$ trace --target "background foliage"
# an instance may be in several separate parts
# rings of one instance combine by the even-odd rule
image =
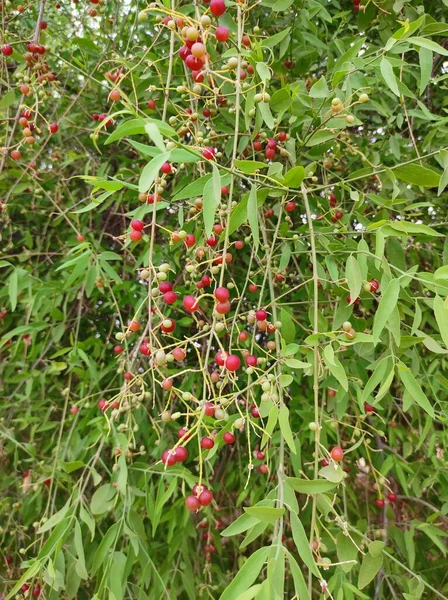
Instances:
[[[2,286],[0,292],[1,587],[4,597],[182,599],[379,598],[447,598],[446,547],[448,511],[446,446],[448,321],[448,248],[446,240],[448,164],[447,1],[263,0],[254,4],[226,1],[227,11],[216,19],[220,4],[169,2],[26,2],[22,4],[2,1],[0,224]],[[195,29],[208,53],[201,73],[193,73],[179,55],[184,26]],[[195,512],[191,498],[196,482],[213,491],[213,502]],[[160,461],[163,450],[185,446],[189,458],[170,467]],[[227,286],[232,304],[216,314],[214,289]],[[215,363],[218,350],[239,357],[241,366]],[[141,241],[131,241],[131,218],[145,223]],[[172,282],[177,299],[170,305],[158,288]],[[215,40],[218,24],[230,31],[226,43]],[[188,295],[199,299],[199,311],[190,311]]]

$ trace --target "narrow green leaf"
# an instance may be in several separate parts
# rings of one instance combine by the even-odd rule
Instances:
[[[282,404],[279,411],[279,419],[278,417],[281,432],[283,437],[289,448],[292,453],[296,455],[296,449],[292,432],[289,419],[289,411],[286,405]]]
[[[153,123],[146,123],[145,128],[146,132],[157,148],[163,152],[167,150],[161,134],[158,127]]]
[[[393,169],[393,173],[400,179],[408,183],[422,187],[438,187],[440,180],[440,174],[432,169],[416,164],[409,164],[397,167]]]
[[[358,297],[361,290],[362,282],[362,278],[360,268],[357,259],[352,253],[348,258],[346,264],[346,269],[345,274],[349,288],[351,302],[349,304],[353,304]]]
[[[388,285],[382,296],[375,314],[374,321],[373,330],[374,344],[376,345],[391,313],[397,304],[400,290],[400,283],[398,279],[392,279]]]
[[[325,364],[331,373],[338,381],[341,385],[345,391],[348,391],[348,380],[344,368],[339,360],[335,355],[331,345],[327,345],[324,349],[323,356]]]
[[[397,372],[405,388],[414,401],[433,418],[435,417],[434,410],[427,397],[423,391],[420,385],[410,370],[405,365],[397,365]]]
[[[433,54],[432,50],[422,47],[421,47],[419,51],[420,78],[420,82],[419,91],[420,95],[422,95],[431,79],[431,75],[433,66]]]
[[[247,207],[247,216],[251,231],[254,242],[255,251],[257,251],[259,246],[259,230],[258,215],[257,192],[255,185],[252,185],[249,195]]]
[[[336,487],[337,484],[326,480],[308,480],[288,477],[286,481],[290,487],[292,487],[295,491],[306,494],[317,494],[324,493],[331,490]]]
[[[245,174],[252,174],[256,172],[261,169],[264,169],[268,167],[268,165],[259,161],[249,160],[235,160],[235,167]]]
[[[383,563],[383,556],[382,554],[374,558],[369,552],[364,555],[358,579],[358,588],[362,589],[368,585],[375,578],[379,571]]]
[[[320,577],[319,571],[314,560],[306,533],[300,520],[296,514],[290,511],[290,520],[292,536],[300,557],[308,568],[316,577]]]
[[[262,522],[273,523],[278,519],[284,514],[284,508],[267,507],[259,506],[252,507],[245,507],[244,510],[246,514],[257,519]]]
[[[259,575],[268,557],[270,548],[268,547],[263,547],[254,552],[243,565],[237,573],[235,577],[220,596],[220,600],[235,600],[236,597],[244,592],[252,585]]]
[[[396,77],[394,73],[393,68],[391,64],[387,58],[383,57],[380,64],[380,70],[383,77],[386,83],[391,90],[395,95],[400,96],[400,92],[399,91]]]
[[[425,48],[443,56],[448,56],[448,50],[437,43],[433,41],[426,38],[420,37],[409,37],[406,41],[410,43],[414,44],[421,48]]]
[[[149,162],[146,165],[143,169],[139,179],[139,192],[142,193],[149,191],[155,179],[158,174],[161,167],[164,162],[168,161],[170,155],[169,151],[161,154],[155,157]]]
[[[221,199],[221,180],[219,171],[213,163],[213,169],[212,178],[207,181],[204,187],[203,196],[203,215],[205,231],[207,237],[211,236],[213,228],[217,208]]]
[[[448,308],[445,303],[440,297],[441,296],[436,295],[434,299],[434,312],[438,327],[443,341],[446,347],[448,348]],[[438,271],[440,272],[440,268]]]
[[[8,293],[10,301],[11,306],[11,310],[14,312],[16,308],[17,304],[18,290],[18,283],[19,279],[18,272],[15,268],[9,278]]]

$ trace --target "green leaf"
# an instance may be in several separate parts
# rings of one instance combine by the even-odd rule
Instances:
[[[368,585],[375,578],[379,571],[383,563],[383,555],[381,554],[380,556],[374,557],[369,553],[364,555],[358,579],[358,588],[362,589]]]
[[[84,549],[83,545],[82,538],[81,528],[78,521],[75,519],[74,534],[74,544],[76,552],[78,557],[78,561],[76,565],[76,571],[80,578],[84,580],[88,580],[88,574],[86,569],[85,560]]]
[[[14,90],[10,90],[4,94],[0,101],[0,110],[6,109],[7,108],[14,104],[16,100],[16,93]]]
[[[206,184],[212,177],[211,173],[203,176],[182,188],[173,198],[172,201],[175,202],[179,200],[187,199],[191,199],[195,197],[203,194],[203,191]]]
[[[329,344],[324,348],[323,355],[325,364],[331,373],[338,381],[341,385],[345,391],[348,391],[348,380],[344,368],[338,358],[334,354],[333,347]]]
[[[252,517],[255,517],[258,521],[263,522],[274,523],[278,519],[283,516],[285,508],[266,507],[260,506],[255,506],[253,507],[245,507],[244,509],[245,513]]]
[[[237,573],[235,577],[220,596],[220,600],[235,600],[236,597],[244,592],[252,585],[259,575],[268,557],[270,549],[269,547],[263,547],[254,552],[243,565]]]
[[[17,304],[18,290],[18,284],[19,278],[18,271],[15,269],[13,270],[9,278],[8,293],[10,301],[11,306],[11,310],[14,312],[16,308]]]
[[[438,327],[443,341],[446,347],[448,348],[448,309],[444,302],[440,297],[441,296],[436,295],[434,299],[434,312]],[[438,268],[438,272],[442,271]],[[442,267],[443,270],[447,267]],[[435,279],[437,272],[436,270]]]
[[[400,281],[397,279],[392,279],[388,285],[382,296],[375,314],[374,321],[373,330],[374,344],[376,345],[385,326],[389,317],[397,304],[400,290]]]
[[[158,127],[153,123],[146,123],[145,128],[146,132],[157,148],[163,152],[167,150],[161,134]]]
[[[268,38],[262,40],[261,44],[263,48],[264,47],[272,48],[279,44],[283,39],[287,37],[289,33],[291,28],[289,27]]]
[[[296,454],[296,449],[294,441],[293,435],[290,424],[289,415],[289,411],[286,405],[282,404],[280,408],[279,413],[278,419],[280,428],[282,435],[290,450],[294,454]]]
[[[308,480],[297,478],[292,478],[290,477],[285,479],[290,487],[292,487],[295,491],[306,494],[319,494],[327,492],[333,489],[338,484],[325,480]]]
[[[401,165],[393,169],[393,173],[400,179],[408,183],[422,187],[438,187],[440,180],[440,174],[432,169],[415,164]]]
[[[350,304],[353,304],[359,296],[361,290],[362,282],[362,278],[360,268],[357,259],[352,253],[347,260],[345,274],[349,288],[349,291],[351,300]]]
[[[251,160],[235,160],[234,164],[237,169],[246,174],[252,174],[258,171],[258,170],[267,168],[268,164],[257,161]]]
[[[376,558],[381,555],[383,550],[386,546],[384,542],[379,540],[375,540],[377,541],[370,542],[369,545],[369,553],[370,553],[372,557]]]
[[[229,537],[235,535],[237,535],[246,531],[261,521],[255,516],[245,513],[241,515],[232,523],[225,529],[221,532],[221,536]]]
[[[344,471],[340,465],[327,465],[319,470],[319,476],[333,483],[338,484],[343,480],[344,476]]]
[[[306,146],[313,147],[322,144],[335,138],[337,134],[333,131],[323,130],[318,130],[310,136],[306,142]]]
[[[358,552],[357,548],[348,535],[344,535],[344,532],[339,532],[336,538],[336,549],[339,562],[344,562],[355,561],[357,557]],[[355,562],[350,564],[345,564],[341,565],[343,571],[347,573],[355,566]]]
[[[206,182],[203,193],[203,215],[205,231],[206,236],[208,237],[212,234],[216,211],[221,199],[221,180],[218,168],[217,168],[215,164],[212,165],[213,171],[212,178]]]
[[[265,427],[260,447],[263,448],[269,440],[276,425],[278,421],[279,408],[275,403],[271,408],[269,413],[268,420]]]
[[[394,73],[393,68],[391,64],[387,58],[383,57],[380,64],[380,70],[383,77],[386,83],[391,90],[395,95],[400,96],[400,92],[399,91],[396,77]]]
[[[159,173],[160,168],[164,162],[168,161],[170,155],[169,151],[159,155],[155,157],[144,167],[139,179],[139,192],[144,193],[148,191],[151,187],[156,177]]]
[[[328,86],[326,80],[323,75],[316,83],[314,83],[309,92],[309,96],[313,98],[327,98],[330,94]]]
[[[291,553],[287,551],[288,562],[290,566],[291,572],[294,582],[295,592],[299,600],[310,600],[309,591],[306,583],[301,569],[297,563],[294,557]]]
[[[104,563],[107,557],[109,551],[112,545],[113,545],[119,534],[120,527],[120,523],[116,522],[108,530],[104,536],[94,555],[91,570],[92,575],[94,575]]]
[[[290,512],[290,522],[293,539],[300,557],[308,568],[316,577],[320,577],[319,571],[314,560],[308,539],[302,524],[299,518],[294,512]]]
[[[448,50],[443,47],[437,43],[433,41],[426,38],[420,37],[409,37],[406,41],[410,43],[414,44],[421,48],[425,48],[443,56],[448,56]]]
[[[285,364],[289,367],[293,369],[303,369],[308,368],[312,366],[310,363],[303,362],[299,360],[295,359],[285,359]]]
[[[259,102],[261,103],[257,104],[257,108],[259,111],[264,121],[269,129],[274,129],[275,127],[275,122],[271,112],[269,104],[265,102]]]
[[[247,216],[253,239],[254,243],[255,251],[257,251],[259,246],[259,233],[258,212],[257,195],[257,191],[256,187],[252,183],[251,189],[249,195],[247,207]]]
[[[132,135],[141,134],[145,134],[145,122],[141,119],[131,119],[119,125],[109,136],[105,142],[105,146],[124,137]]]
[[[415,402],[433,418],[435,417],[434,409],[433,408],[418,382],[410,370],[404,365],[397,364],[397,373],[401,380],[406,390]]]
[[[271,77],[271,73],[269,67],[263,62],[257,62],[256,65],[256,69],[259,75],[262,82],[264,82],[270,79]]]
[[[421,47],[419,51],[420,77],[420,82],[419,91],[420,95],[422,95],[430,81],[432,72],[433,64],[433,52],[427,48]]]
[[[305,170],[303,166],[296,166],[291,169],[286,173],[284,178],[282,182],[287,187],[295,189],[296,188],[300,188],[301,185],[305,176]]]
[[[96,490],[93,495],[91,499],[90,506],[91,512],[95,515],[103,514],[109,510],[111,503],[110,501],[113,499],[116,494],[116,490],[112,485],[108,483],[103,485]]]

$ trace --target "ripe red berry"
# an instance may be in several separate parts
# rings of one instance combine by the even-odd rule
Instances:
[[[166,292],[163,296],[163,299],[165,303],[170,305],[175,303],[177,298],[176,293],[172,291],[168,291],[170,292]]]
[[[343,458],[344,454],[342,448],[335,446],[331,451],[330,455],[332,459],[336,462],[341,462]]]
[[[228,40],[230,33],[227,27],[222,26],[218,26],[215,33],[217,41],[224,42]]]
[[[210,402],[206,402],[204,406],[204,414],[207,416],[213,417],[215,413],[215,408],[214,404]]]
[[[218,243],[218,239],[214,236],[212,234],[206,241],[207,245],[210,247],[215,247]]]
[[[214,149],[210,147],[207,148],[206,148],[202,151],[202,155],[205,159],[210,160],[212,160],[214,157],[214,153],[215,155]],[[215,1],[219,1],[221,0],[217,0]]]
[[[249,292],[254,293],[256,293],[258,290],[258,286],[254,284],[250,284],[248,287]]]
[[[185,239],[185,242],[186,246],[190,248],[194,246],[196,242],[196,239],[194,235],[192,234],[188,234]]]
[[[375,501],[376,506],[380,507],[381,508],[385,506],[385,502],[384,499],[380,498],[377,498]]]
[[[235,248],[239,250],[243,248],[244,246],[244,242],[242,240],[239,240],[235,241]]]
[[[376,292],[379,288],[379,283],[376,279],[372,279],[370,282],[370,291],[372,292]]]
[[[131,221],[131,228],[136,231],[142,231],[144,228],[144,224],[142,221],[135,219]]]
[[[257,321],[264,321],[266,320],[268,315],[266,311],[264,310],[257,310],[256,313],[256,317]]]
[[[185,500],[185,504],[187,508],[190,512],[193,512],[198,511],[201,505],[197,497],[193,495],[189,495]]]
[[[278,133],[278,139],[281,143],[282,142],[286,141],[287,137],[287,133],[283,131],[282,131]]]
[[[190,312],[194,312],[198,310],[199,308],[199,304],[198,299],[193,296],[189,295],[188,295],[183,298],[183,305],[186,310]]]
[[[14,160],[19,160],[21,157],[21,152],[18,150],[12,150],[10,154],[11,158]]]
[[[176,456],[176,452],[171,450],[165,450],[162,454],[162,461],[164,465],[169,466],[173,466],[176,464],[177,460]]]
[[[394,493],[389,493],[387,496],[389,502],[394,503],[397,501],[397,495]]]
[[[181,446],[179,446],[175,451],[175,455],[177,462],[183,462],[187,460],[188,458],[188,451],[185,447]]]
[[[172,319],[167,319],[166,322],[169,322],[170,324],[165,326],[165,320],[161,325],[161,328],[164,333],[172,333],[174,330],[176,326],[176,324],[174,320]]]
[[[232,444],[234,443],[236,439],[235,435],[231,432],[225,432],[223,435],[223,441],[227,444]]]
[[[371,405],[366,402],[365,404],[364,402],[364,408],[367,413],[373,413],[375,409],[374,410],[374,406]]]
[[[274,159],[276,154],[276,150],[273,148],[267,148],[265,151],[265,156],[268,160],[272,160]]]
[[[140,327],[140,323],[138,321],[132,320],[131,322],[130,320],[128,327],[131,332],[135,332],[139,331]]]
[[[186,356],[186,353],[184,349],[180,348],[175,348],[172,352],[173,355],[175,360],[179,362],[180,361],[184,360]]]
[[[131,381],[134,377],[133,373],[128,371],[124,373],[124,376],[123,376],[126,381]]]
[[[156,107],[156,102],[154,100],[150,100],[147,102],[147,106],[150,110],[154,110]]]
[[[51,123],[49,127],[51,134],[54,134],[58,132],[59,128],[58,124],[56,123]]]
[[[202,437],[200,444],[202,448],[207,449],[212,449],[214,445],[214,441],[212,438],[208,437],[204,437],[203,439]]]
[[[142,235],[141,231],[133,230],[130,233],[130,240],[134,242],[137,242],[141,240],[142,236]]]
[[[172,172],[172,168],[170,164],[171,163],[166,162],[164,163],[163,163],[160,170],[165,174],[169,174]]]
[[[225,356],[221,351],[218,351],[215,357],[215,362],[220,366],[224,366],[226,358],[226,354]]]
[[[186,440],[189,439],[190,436],[188,431],[186,428],[182,428],[178,430],[177,435],[179,439],[183,439],[182,438]]]
[[[13,54],[13,48],[10,44],[6,44],[2,46],[1,51],[4,56],[9,56]]]
[[[114,353],[117,354],[121,354],[123,351],[123,347],[120,345],[116,345],[114,348]]]
[[[248,337],[248,333],[245,331],[241,331],[238,336],[238,340],[241,342],[243,342],[247,341]]]
[[[229,313],[231,309],[231,305],[229,301],[225,301],[227,302],[220,302],[216,305],[215,309],[217,313],[224,315]]]
[[[224,14],[226,10],[226,6],[224,0],[211,0],[210,5],[210,10],[212,14],[216,17],[218,17]]]
[[[256,366],[258,361],[256,356],[252,355],[248,355],[245,360],[248,367],[249,366],[254,367]]]
[[[285,210],[288,212],[292,212],[295,210],[296,206],[295,202],[291,201],[288,201],[285,206]]]
[[[166,282],[161,282],[159,285],[159,291],[163,294],[172,291],[173,287],[173,284],[165,281]]]
[[[263,474],[267,474],[269,471],[268,466],[265,464],[261,464],[259,467],[259,471]]]
[[[227,370],[232,372],[236,371],[240,368],[241,362],[239,357],[235,355],[228,355],[225,364]]]
[[[252,407],[251,412],[252,417],[255,418],[260,418],[260,413],[257,407]]]
[[[219,287],[215,289],[214,294],[216,299],[220,302],[225,302],[229,300],[230,294],[229,290],[227,288],[223,287]]]
[[[121,99],[121,95],[119,91],[115,89],[116,90],[112,90],[109,95],[109,99],[112,101],[118,101]]]
[[[213,500],[213,494],[209,489],[205,489],[205,490],[201,492],[198,499],[201,506],[208,506]]]
[[[336,220],[341,220],[343,217],[344,216],[342,212],[341,211],[337,211],[334,216]]]
[[[242,42],[244,46],[249,47],[251,44],[250,39],[247,35],[243,35],[241,39]]]

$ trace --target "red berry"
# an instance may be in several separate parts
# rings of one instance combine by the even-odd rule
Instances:
[[[225,186],[221,187],[221,195],[224,196],[228,195],[229,191],[229,190],[228,186]]]
[[[144,228],[144,224],[142,221],[135,219],[131,221],[131,228],[136,231],[142,231]]]
[[[156,102],[154,100],[150,100],[147,102],[147,106],[150,110],[154,110],[156,107]]]
[[[160,170],[165,174],[169,174],[172,172],[172,168],[170,164],[171,163],[166,162],[164,163],[163,163]]]
[[[374,410],[374,406],[371,405],[366,402],[365,404],[364,402],[364,408],[367,413],[373,413],[375,409]]]
[[[210,10],[212,14],[216,17],[218,17],[224,14],[226,10],[226,6],[224,0],[211,0],[210,5]]]
[[[376,506],[380,507],[381,508],[385,506],[385,502],[384,499],[378,498],[375,501]]]
[[[214,149],[210,147],[207,148],[206,148],[202,151],[202,155],[205,159],[210,160],[212,160],[214,157],[214,153],[215,155]],[[221,0],[216,0],[219,1]]]
[[[249,292],[254,293],[256,293],[258,290],[258,286],[255,285],[255,284],[251,284],[248,286]]]
[[[334,216],[336,220],[341,220],[343,217],[344,216],[342,212],[341,211],[337,211]]]
[[[141,231],[133,230],[130,233],[130,240],[134,242],[137,242],[141,240],[142,236],[142,235]]]
[[[240,368],[241,362],[239,357],[235,355],[228,355],[225,364],[227,370],[232,372],[236,371]]]
[[[255,456],[258,460],[264,460],[265,458],[265,453],[259,450],[258,450],[254,452]]]
[[[202,448],[207,449],[212,449],[214,445],[214,441],[212,438],[208,437],[204,437],[203,439],[202,437],[200,444]]]
[[[276,154],[276,150],[272,148],[267,148],[265,151],[265,156],[268,160],[272,160],[274,159]]]
[[[249,47],[251,44],[250,39],[247,35],[243,35],[241,39],[242,43],[247,47]]]
[[[21,157],[21,152],[18,150],[15,150],[11,151],[10,155],[13,160],[19,160]]]
[[[4,56],[9,56],[13,54],[13,48],[10,44],[6,44],[2,46],[1,51]]]
[[[56,123],[51,123],[49,127],[51,134],[54,134],[58,132],[59,128],[58,124]]]
[[[210,402],[206,402],[204,406],[204,414],[207,416],[213,417],[215,413],[215,408],[214,404]]]
[[[215,289],[214,294],[216,299],[220,302],[224,302],[228,301],[230,297],[230,293],[228,289],[224,287],[219,287]]]
[[[172,333],[174,330],[176,326],[176,324],[174,320],[172,319],[168,319],[166,320],[170,322],[170,324],[169,326],[165,326],[162,322],[161,327],[161,328],[164,333]]]
[[[389,493],[387,496],[389,502],[394,503],[397,501],[397,495],[394,493]]]
[[[188,458],[188,451],[185,447],[181,446],[179,446],[175,451],[175,455],[177,462],[183,462],[187,460]]]
[[[248,355],[245,360],[247,365],[253,367],[255,367],[257,364],[257,357],[253,355]]]
[[[194,312],[198,310],[199,308],[199,304],[198,299],[193,296],[189,295],[188,295],[183,298],[183,305],[186,310],[190,312]]]
[[[278,133],[278,139],[281,143],[282,142],[286,141],[287,137],[287,133],[283,131],[282,131]]]
[[[235,243],[235,248],[239,250],[243,248],[244,246],[244,242],[241,240],[237,240]]]
[[[256,313],[256,317],[257,321],[264,321],[266,320],[268,315],[266,311],[264,310],[257,310]]]
[[[226,358],[226,355],[222,355],[224,354],[220,351],[218,351],[215,357],[215,362],[220,366],[224,366]]]
[[[260,413],[257,407],[253,407],[251,410],[251,414],[253,418],[260,418]]]
[[[215,247],[218,243],[218,239],[214,236],[212,234],[206,241],[207,245],[210,247]]]
[[[376,292],[379,288],[379,283],[376,279],[372,279],[370,282],[370,291],[372,292]]]
[[[119,91],[115,89],[116,90],[112,90],[109,95],[109,99],[112,101],[119,101],[121,98],[120,92]]]
[[[170,305],[175,303],[177,298],[176,293],[172,291],[168,291],[163,295],[163,299],[165,303]]]
[[[181,348],[175,348],[172,352],[173,355],[175,360],[179,362],[180,361],[184,360],[186,356],[186,351]]]
[[[121,354],[123,351],[123,347],[120,345],[116,345],[114,348],[114,353],[119,354]]]
[[[241,342],[243,342],[247,341],[248,337],[248,333],[245,331],[241,331],[238,336],[238,340]]]
[[[169,282],[161,282],[159,285],[159,291],[163,294],[172,291],[173,287],[173,284]]]
[[[215,33],[217,41],[224,42],[228,40],[230,33],[227,27],[222,26],[218,26]]]
[[[164,465],[169,466],[173,466],[175,465],[177,461],[176,452],[171,450],[165,450],[162,454],[162,461]]]
[[[231,309],[231,305],[229,301],[225,301],[227,302],[220,302],[216,305],[215,309],[217,313],[224,315],[229,313]]]
[[[265,464],[261,464],[259,467],[259,471],[264,474],[267,474],[269,471],[268,466]]]
[[[203,506],[208,506],[213,500],[213,494],[210,490],[206,489],[200,493],[198,500],[202,507]]]
[[[330,455],[332,459],[336,462],[341,462],[344,454],[342,448],[335,446],[331,451]]]
[[[189,495],[185,500],[185,504],[187,508],[190,512],[193,512],[198,511],[201,505],[197,497],[193,495]]]
[[[147,342],[143,342],[140,346],[139,348],[139,352],[144,355],[147,356],[149,356],[151,352],[150,346],[149,346]]]
[[[133,373],[128,371],[129,372],[125,372],[123,378],[127,381],[131,381],[134,377]]]
[[[178,430],[177,435],[179,439],[180,439],[184,438],[185,440],[189,439],[190,436],[188,431],[186,428],[182,428]]]
[[[288,212],[292,212],[295,210],[296,206],[295,202],[291,201],[288,201],[285,206],[285,210]]]
[[[275,138],[270,138],[267,143],[267,148],[272,149],[276,149],[278,144],[277,145],[277,140],[276,142]]]
[[[196,239],[194,235],[192,234],[188,234],[185,239],[185,244],[190,248],[194,246],[196,242]]]
[[[236,439],[235,435],[231,432],[225,432],[223,435],[223,441],[227,444],[232,444],[234,443]]]

